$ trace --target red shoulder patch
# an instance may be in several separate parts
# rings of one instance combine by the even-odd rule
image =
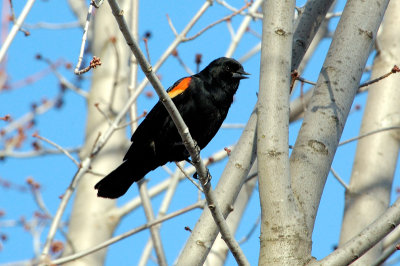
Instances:
[[[172,98],[173,98],[178,95],[184,92],[189,86],[190,82],[192,78],[191,77],[187,77],[187,78],[182,79],[179,83],[168,92],[168,95]]]

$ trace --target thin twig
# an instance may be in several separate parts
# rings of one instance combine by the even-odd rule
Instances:
[[[247,13],[243,12],[240,13],[241,15],[246,16],[251,16],[253,20],[254,19],[262,19],[263,15],[259,13],[256,12],[256,10],[248,10],[248,12]],[[216,2],[227,8],[229,10],[236,13],[237,9],[228,4],[226,1],[220,0],[216,0]]]
[[[204,204],[204,201],[201,201],[194,204],[157,219],[129,231],[118,236],[112,238],[92,248],[61,258],[55,260],[50,263],[53,265],[57,265],[65,263],[77,259],[95,252],[130,236],[137,233],[170,219],[190,211],[197,208],[201,208]]]
[[[11,12],[11,18],[14,23],[16,23],[16,18],[14,9],[13,5],[13,1],[11,0],[9,0]],[[29,36],[30,34],[30,32],[29,31],[22,28],[22,25],[21,28],[19,30],[24,33],[25,36]]]
[[[346,190],[346,191],[350,191],[350,189],[348,185],[346,183],[333,168],[332,166],[330,169],[330,170],[333,175],[336,179]]]
[[[29,186],[35,201],[40,210],[45,214],[48,219],[52,218],[52,216],[45,204],[43,200],[42,196],[39,189],[35,184],[28,181]]]
[[[178,61],[179,63],[185,70],[189,75],[193,75],[194,74],[192,70],[186,65],[179,55],[178,51],[176,50],[174,50],[172,54]]]
[[[80,70],[75,69],[74,73],[77,75],[80,75],[87,72],[91,69],[97,68],[96,67],[101,65],[101,61],[99,57],[93,56],[92,60],[90,61],[89,66],[86,67]]]
[[[111,112],[112,111],[112,107],[115,99],[117,86],[119,82],[120,72],[121,65],[119,53],[119,50],[116,44],[117,40],[116,37],[110,37],[109,40],[112,46],[115,53],[115,55],[114,57],[116,62],[115,63],[116,65],[113,80],[113,84],[111,90],[111,94],[108,106],[108,108],[110,111]]]
[[[232,26],[231,20],[227,20],[227,23],[226,24],[229,32],[232,39],[234,38],[235,34],[234,30]]]
[[[149,38],[145,38],[147,37],[143,38],[143,41],[145,45],[145,49],[147,57],[148,62],[151,64],[150,55],[148,44],[148,42]]]
[[[244,34],[246,33],[251,21],[253,20],[253,18],[250,13],[256,13],[257,10],[260,6],[263,1],[264,0],[256,0],[251,6],[248,10],[249,14],[248,15],[244,17],[231,42],[225,54],[226,57],[232,57],[232,56]],[[259,45],[261,50],[261,42]]]
[[[325,17],[325,19],[330,19],[336,17],[340,17],[342,14],[342,12],[329,12],[331,13],[327,13]]]
[[[240,58],[239,59],[238,61],[242,63],[246,62],[248,60],[255,55],[258,54],[258,53],[261,49],[261,42],[260,42],[257,44],[252,48],[244,55]]]
[[[45,155],[59,154],[64,152],[58,149],[42,149],[38,150],[26,151],[21,152],[5,150],[0,151],[0,158],[10,157],[13,158],[24,158],[37,157]],[[80,150],[80,148],[64,148],[67,152],[72,153],[78,153]]]
[[[225,123],[223,124],[222,124],[221,128],[228,129],[241,129],[245,128],[245,124],[236,123],[238,124],[231,123],[227,124],[229,123]]]
[[[11,119],[11,118],[10,114],[6,114],[5,116],[1,117],[0,116],[0,120],[5,121],[10,121]]]
[[[122,129],[128,126],[138,122],[141,118],[143,118],[147,115],[147,111],[143,111],[143,113],[139,116],[137,116],[135,120],[127,122],[128,123],[122,124],[123,125],[117,127],[116,130]]]
[[[176,38],[178,35],[178,34],[174,26],[173,25],[172,21],[169,16],[170,15],[166,14],[168,23]]]
[[[100,108],[99,103],[95,103],[94,105],[97,110],[101,113],[108,123],[110,126],[112,123],[112,121],[104,111]]]
[[[361,256],[398,226],[400,222],[400,198],[398,198],[380,217],[343,245],[324,258],[318,261],[314,261],[308,264],[313,266],[320,265],[348,265]]]
[[[142,203],[142,204],[146,217],[148,223],[152,223],[155,219],[153,210],[148,192],[147,187],[147,181],[144,179],[140,179],[137,183],[139,190],[140,196]],[[164,249],[162,245],[160,233],[157,227],[151,226],[149,227],[150,231],[151,237],[154,247],[154,249],[156,253],[158,265],[166,266],[167,264]]]
[[[24,26],[28,29],[41,29],[56,30],[74,28],[78,28],[80,25],[78,21],[72,21],[74,22],[56,23],[40,22],[33,24],[24,24]]]
[[[36,133],[35,133],[31,136],[37,138],[48,143],[49,144],[53,146],[59,150],[63,153],[74,162],[74,163],[79,169],[80,165],[79,162],[74,158],[73,157],[67,150],[54,142],[46,138],[41,136]]]
[[[57,69],[57,64],[52,62],[51,60],[40,55],[39,55],[35,57],[38,60],[42,60],[50,66],[50,69],[60,81],[61,85],[65,86],[65,87],[70,89],[80,95],[87,99],[89,93],[77,87],[66,79]]]
[[[39,189],[35,182],[31,179],[29,180],[28,178],[27,182],[33,195],[35,201],[39,208],[45,215],[47,219],[52,219],[53,217],[43,201],[42,194],[41,194]],[[74,246],[73,243],[66,232],[63,229],[63,225],[59,224],[59,229],[61,233],[65,238],[69,245]],[[39,257],[40,253],[38,248],[37,251],[37,257]],[[31,231],[34,232],[36,231]]]
[[[248,27],[247,30],[247,32],[251,34],[257,38],[261,40],[262,38],[262,37],[258,32],[254,30],[250,27]]]
[[[384,249],[380,256],[375,260],[371,266],[380,266],[384,264],[385,265],[392,265],[388,263],[389,264],[384,263],[387,259],[397,251],[399,250],[399,247],[400,243],[395,243]]]
[[[80,51],[77,64],[75,69],[74,72],[75,74],[79,75],[83,73],[85,73],[80,70],[83,58],[84,51],[87,38],[87,34],[90,22],[92,16],[94,4],[93,6],[92,2],[89,6],[87,16],[83,34],[82,39]],[[87,69],[86,73],[88,71]]]
[[[170,179],[171,181],[165,194],[158,212],[157,218],[163,217],[167,212],[177,188],[178,184],[179,184],[181,172],[177,168],[176,170],[172,175]],[[153,246],[153,242],[152,242],[151,238],[149,238],[142,253],[141,257],[139,261],[138,265],[147,265],[149,257],[150,257]],[[179,165],[184,166],[185,162],[184,161],[179,163]],[[161,225],[161,224],[157,226],[158,230],[160,229]]]
[[[172,175],[173,173],[173,172],[168,166],[164,165],[160,167],[162,167],[162,168],[168,175]]]
[[[197,183],[194,179],[190,177],[180,165],[178,162],[175,162],[177,167],[178,167],[185,177],[196,186],[199,191],[204,192],[203,190]]]
[[[318,83],[314,82],[313,82],[305,79],[299,76],[298,75],[297,80],[298,80],[304,83],[310,84],[314,86]]]
[[[258,172],[255,172],[255,173],[248,175],[244,182],[245,183],[256,177],[258,177]]]
[[[23,22],[31,9],[35,1],[36,0],[28,0],[21,13],[17,20],[15,22],[13,26],[1,47],[0,52],[0,62],[2,62],[9,47],[16,35],[22,26]]]
[[[82,161],[81,166],[73,178],[69,186],[63,196],[56,213],[50,226],[46,241],[43,247],[42,253],[40,259],[43,262],[48,260],[48,256],[50,247],[57,230],[63,214],[71,197],[80,178],[82,177],[83,173],[86,173],[89,169],[91,161],[91,157],[89,156]]]
[[[249,7],[251,4],[251,2],[247,2],[246,5],[237,11],[227,16],[212,23],[201,30],[196,34],[191,37],[185,38],[184,41],[190,41],[196,38],[209,29],[220,23],[224,21],[230,20],[232,17],[237,15],[245,9]]]
[[[367,89],[360,89],[367,86],[368,86],[381,80],[388,77],[389,76],[393,74],[398,73],[400,72],[400,68],[396,65],[394,65],[394,66],[391,70],[391,71],[379,77],[364,83],[359,86],[359,92],[362,92],[366,90]]]
[[[375,130],[368,132],[341,142],[338,144],[339,146],[344,145],[349,143],[360,139],[371,135],[385,131],[392,130],[399,130],[400,128],[400,126],[394,126],[392,127],[388,127]]]

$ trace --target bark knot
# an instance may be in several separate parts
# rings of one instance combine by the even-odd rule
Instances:
[[[276,28],[275,33],[281,36],[286,36],[287,35],[286,31],[282,30],[284,29],[278,28],[280,29],[277,29]]]
[[[325,144],[319,141],[315,140],[309,140],[308,142],[308,146],[312,148],[315,152],[320,153],[326,155],[328,154],[328,150],[325,145]]]

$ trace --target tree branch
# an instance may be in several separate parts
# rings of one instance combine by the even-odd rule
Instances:
[[[32,7],[35,2],[35,0],[28,0],[25,5],[20,15],[13,26],[10,32],[7,36],[2,45],[0,51],[0,62],[2,62],[5,56],[8,49],[11,44],[17,33],[20,29],[26,17],[30,11]]]
[[[128,237],[165,221],[187,212],[197,208],[203,207],[205,201],[201,201],[187,207],[164,216],[158,219],[153,220],[153,221],[131,230],[118,236],[112,238],[94,247],[74,254],[69,256],[64,257],[51,261],[51,265],[59,265],[85,256],[95,252]]]
[[[398,226],[400,222],[400,197],[393,205],[376,220],[363,230],[345,244],[320,261],[310,263],[309,266],[324,265],[348,265],[356,260],[388,234]]]

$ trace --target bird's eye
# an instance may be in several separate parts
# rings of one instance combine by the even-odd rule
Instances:
[[[226,66],[226,71],[230,71],[232,69],[228,66]]]

